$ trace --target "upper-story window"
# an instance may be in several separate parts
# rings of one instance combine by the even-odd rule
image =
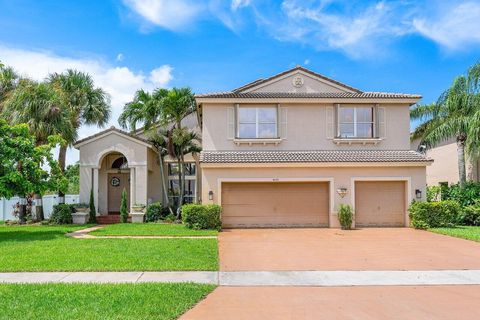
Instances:
[[[244,139],[258,139],[278,138],[278,116],[277,107],[242,107],[244,106],[238,108],[237,113],[238,122],[237,123],[237,138]]]
[[[375,136],[374,130],[375,126],[374,109],[373,107],[361,107],[343,106],[338,107],[338,137],[343,138],[374,138]]]

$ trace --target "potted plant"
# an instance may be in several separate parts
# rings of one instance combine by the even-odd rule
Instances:
[[[145,207],[147,207],[143,204],[139,204],[137,203],[132,206],[132,211],[130,214],[132,223],[143,223],[144,221],[145,211]]]
[[[146,205],[144,204],[139,204],[137,203],[132,206],[132,211],[135,212],[143,213],[145,210]]]
[[[349,230],[352,228],[353,216],[353,210],[351,206],[350,205],[340,204],[338,214],[338,219],[342,229],[345,230]]]
[[[89,204],[81,203],[80,203],[73,206],[75,212],[72,213],[73,223],[74,224],[85,224],[88,222],[89,218],[90,209]]]

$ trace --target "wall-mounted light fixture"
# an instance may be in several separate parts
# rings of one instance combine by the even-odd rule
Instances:
[[[347,193],[347,188],[343,187],[339,188],[337,190],[338,195],[342,198],[344,198]]]
[[[415,192],[416,199],[421,199],[422,197],[422,191],[418,189],[416,189]]]
[[[213,200],[213,191],[210,190],[208,193],[208,196],[209,200]]]

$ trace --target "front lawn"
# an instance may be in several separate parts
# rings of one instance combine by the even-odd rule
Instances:
[[[156,223],[134,224],[128,223],[130,224],[118,224],[108,225],[105,227],[89,233],[96,236],[216,236],[219,232],[215,230],[195,230],[189,229],[182,224],[166,224]]]
[[[145,284],[0,284],[0,319],[34,319],[39,320],[62,319],[155,319],[176,319],[212,291],[216,286],[185,283],[186,284],[160,284],[149,283]]]
[[[213,271],[218,270],[217,239],[77,239],[66,237],[65,233],[84,228],[84,226],[11,226],[2,225],[0,229],[0,272],[35,271],[174,271],[202,270]]]
[[[441,234],[475,241],[480,242],[480,226],[457,226],[459,227],[447,228],[434,228],[428,230],[430,231]]]

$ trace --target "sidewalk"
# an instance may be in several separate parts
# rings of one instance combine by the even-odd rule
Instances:
[[[224,286],[319,286],[323,287],[340,286],[384,286],[419,285],[480,285],[480,270],[436,270],[434,271],[286,271],[272,272],[268,271],[252,272],[210,272],[206,271],[178,272],[36,272],[0,273],[0,283],[133,283],[156,282],[160,283],[171,282],[187,282],[213,284]]]

